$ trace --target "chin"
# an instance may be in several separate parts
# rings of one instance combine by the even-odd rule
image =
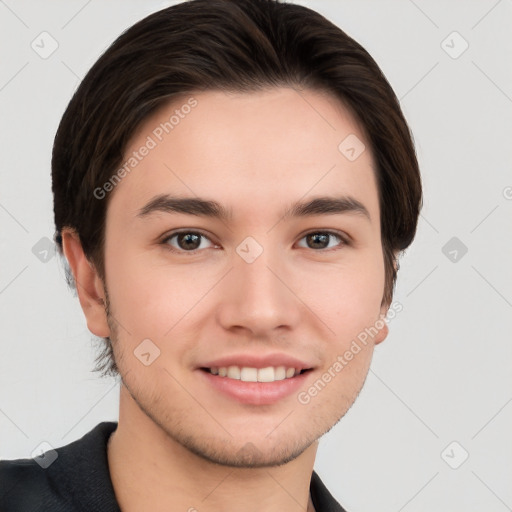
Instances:
[[[190,438],[174,439],[192,453],[201,458],[211,463],[224,466],[238,468],[267,468],[281,466],[292,461],[301,455],[315,440],[310,441],[303,439],[293,442],[275,444],[267,441],[263,443],[248,441],[244,443],[233,441],[227,443],[223,440]]]

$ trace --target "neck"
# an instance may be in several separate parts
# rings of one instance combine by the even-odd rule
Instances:
[[[150,510],[155,512],[173,510],[218,512],[232,510],[282,512],[302,510],[310,512],[314,510],[310,497],[309,488],[317,446],[316,441],[292,462],[276,467],[252,468],[241,468],[219,465],[193,453],[170,437],[140,409],[122,384],[121,393],[119,423],[108,444],[108,458],[110,474],[118,503],[123,512]]]

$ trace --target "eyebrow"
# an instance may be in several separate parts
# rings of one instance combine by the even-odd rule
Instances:
[[[215,201],[198,198],[190,198],[176,197],[163,194],[155,197],[138,211],[137,216],[142,218],[158,212],[169,213],[179,213],[204,217],[217,218],[223,220],[231,219],[231,211]],[[291,217],[303,217],[330,214],[352,214],[361,215],[371,220],[370,214],[365,206],[355,198],[348,196],[334,197],[326,196],[312,199],[308,201],[295,203],[285,210],[282,215],[283,219]]]

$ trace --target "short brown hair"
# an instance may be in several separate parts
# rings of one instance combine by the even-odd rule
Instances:
[[[281,3],[277,0],[190,0],[170,7],[150,15],[127,30],[110,46],[89,71],[72,98],[63,116],[55,138],[52,160],[52,172],[56,231],[55,240],[62,251],[62,228],[73,228],[78,234],[84,251],[104,280],[103,248],[108,197],[103,200],[96,197],[94,190],[106,183],[121,163],[128,142],[142,121],[164,104],[185,93],[212,90],[247,92],[281,86],[325,91],[335,97],[354,113],[363,128],[375,159],[381,217],[381,231],[385,268],[384,304],[390,305],[396,278],[396,255],[410,245],[414,237],[422,199],[421,180],[412,137],[396,96],[381,70],[367,51],[335,25],[315,11],[299,5]],[[117,374],[109,339],[96,370]]]

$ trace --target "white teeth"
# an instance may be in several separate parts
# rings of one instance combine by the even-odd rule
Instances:
[[[284,380],[286,377],[286,369],[284,366],[280,366],[275,368],[275,374],[274,379],[277,380]]]
[[[291,368],[287,368],[283,366],[275,367],[267,367],[258,369],[251,367],[241,367],[233,365],[228,367],[213,367],[209,369],[211,374],[247,382],[271,382],[278,381],[293,377],[300,374],[300,369]]]
[[[229,366],[227,369],[227,376],[228,378],[240,380],[241,378],[241,371],[239,367],[237,366]]]
[[[257,382],[258,380],[258,369],[249,367],[244,367],[242,368],[241,369],[240,378],[242,381],[249,382]]]
[[[265,368],[259,369],[258,372],[257,378],[258,382],[273,382],[275,379],[275,372],[273,367],[267,367]]]

